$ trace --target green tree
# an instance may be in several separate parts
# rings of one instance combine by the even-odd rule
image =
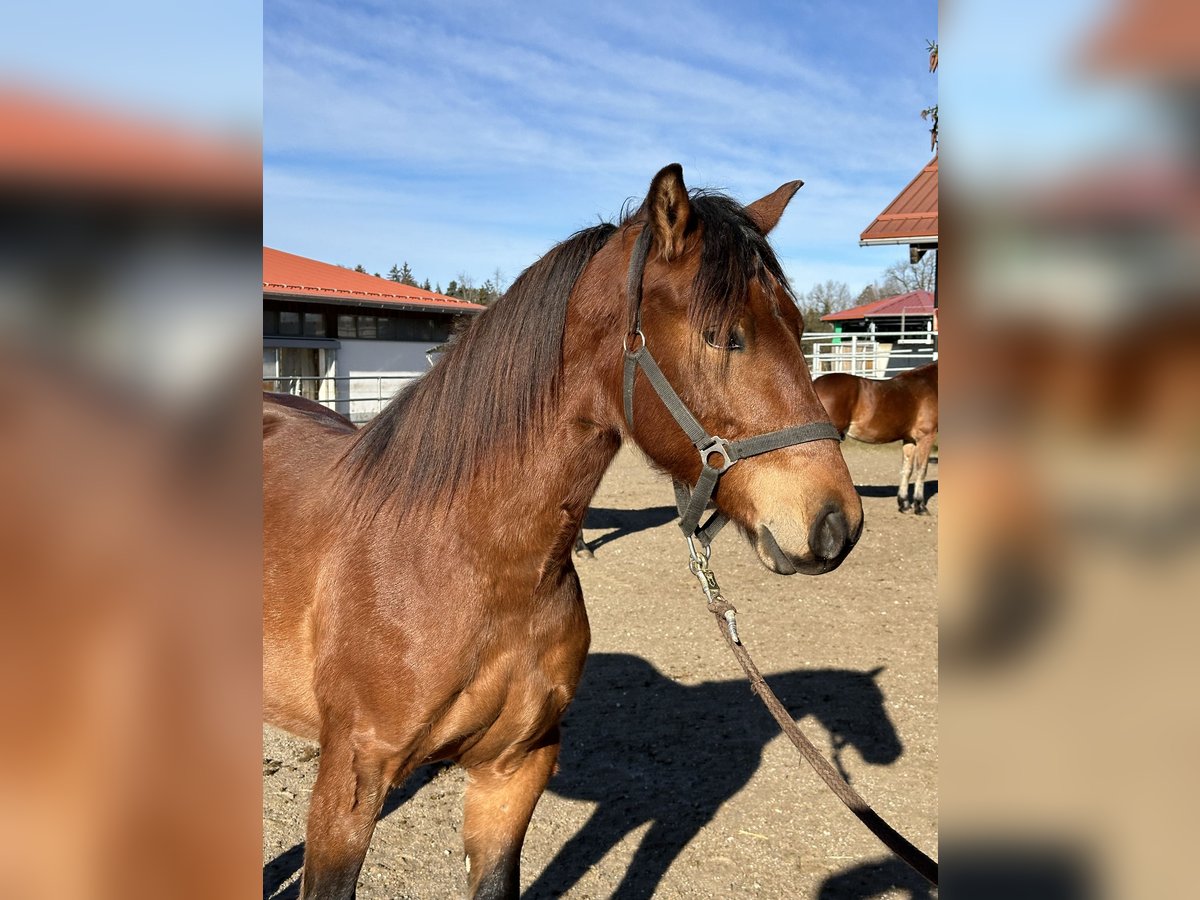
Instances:
[[[399,271],[399,279],[400,283],[410,286],[417,286],[417,283],[406,260],[402,265]]]
[[[401,282],[401,271],[397,265],[394,263],[388,273],[388,279],[397,282]]]
[[[357,264],[354,268],[353,271],[364,274],[368,274],[366,270],[361,264]]]
[[[427,277],[421,285],[421,289],[428,291],[432,291],[430,281]]]

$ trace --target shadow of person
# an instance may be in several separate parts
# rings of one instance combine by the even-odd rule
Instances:
[[[599,804],[590,818],[551,861],[525,895],[529,898],[554,897],[568,890],[621,839],[646,823],[651,824],[613,897],[628,900],[651,897],[669,865],[724,803],[742,789],[758,769],[765,744],[780,732],[743,679],[686,686],[664,676],[643,659],[625,654],[592,654],[578,692],[564,720],[560,770],[548,788],[561,796]],[[766,677],[770,685],[797,720],[812,716],[829,733],[835,748],[853,747],[868,764],[887,765],[899,758],[904,749],[884,706],[884,697],[875,680],[880,671],[824,670],[799,670]]]
[[[598,548],[626,536],[663,525],[674,520],[679,515],[675,508],[668,506],[661,506],[642,509],[629,509],[589,508],[585,516],[583,527],[587,529],[609,529],[607,533],[588,541],[588,546],[593,552]]]
[[[901,891],[908,900],[931,900],[935,896],[929,883],[900,859],[890,857],[885,859],[865,863],[834,874],[824,880],[817,891],[816,900],[865,900],[893,895],[893,891]]]

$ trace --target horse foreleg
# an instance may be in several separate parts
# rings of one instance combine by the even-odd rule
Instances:
[[[347,737],[323,742],[317,778],[311,797],[300,896],[301,900],[350,900],[354,897],[358,877],[388,786],[382,758],[353,747]]]
[[[509,759],[471,768],[466,792],[463,831],[468,877],[468,895],[471,900],[517,900],[520,889],[520,852],[533,811],[554,769],[559,749],[557,729],[550,742],[535,749],[515,761]]]
[[[915,480],[914,513],[918,515],[928,515],[924,493],[927,467],[934,440],[935,434],[930,434],[921,438],[916,445],[914,482]]]
[[[906,512],[911,504],[909,497],[909,482],[913,467],[914,459],[915,444],[905,441],[902,446],[903,456],[898,494],[898,507],[900,512]]]

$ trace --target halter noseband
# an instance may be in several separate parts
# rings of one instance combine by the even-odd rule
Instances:
[[[788,427],[739,441],[730,441],[708,433],[679,397],[649,351],[641,326],[641,312],[643,277],[651,240],[651,227],[646,225],[634,245],[628,276],[627,290],[630,306],[630,326],[624,340],[624,414],[632,433],[634,392],[637,370],[641,369],[668,411],[695,446],[699,454],[702,470],[695,486],[691,488],[676,479],[674,486],[681,527],[686,539],[698,539],[706,549],[729,519],[717,510],[702,526],[700,519],[716,488],[720,476],[740,460],[782,448],[818,440],[840,441],[841,434],[828,422],[816,422]],[[709,461],[715,457],[719,459],[716,466]]]

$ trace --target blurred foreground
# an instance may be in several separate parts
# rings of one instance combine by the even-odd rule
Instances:
[[[1004,98],[979,96],[976,109],[943,101],[944,174],[942,320],[941,593],[941,722],[944,886],[950,897],[1175,897],[1195,894],[1189,863],[1198,780],[1191,770],[1200,741],[1195,638],[1200,631],[1200,249],[1200,13],[1194,4],[1142,0],[1039,15],[1019,4],[1002,24],[961,3],[943,12],[943,85],[955,84],[960,51],[967,80],[986,80],[1002,54],[1014,70]]]
[[[6,84],[0,87],[0,230],[0,422],[0,719],[0,896],[16,898],[244,897],[257,887],[260,551],[256,368],[260,246],[260,153],[256,144],[177,128],[153,117]]]

